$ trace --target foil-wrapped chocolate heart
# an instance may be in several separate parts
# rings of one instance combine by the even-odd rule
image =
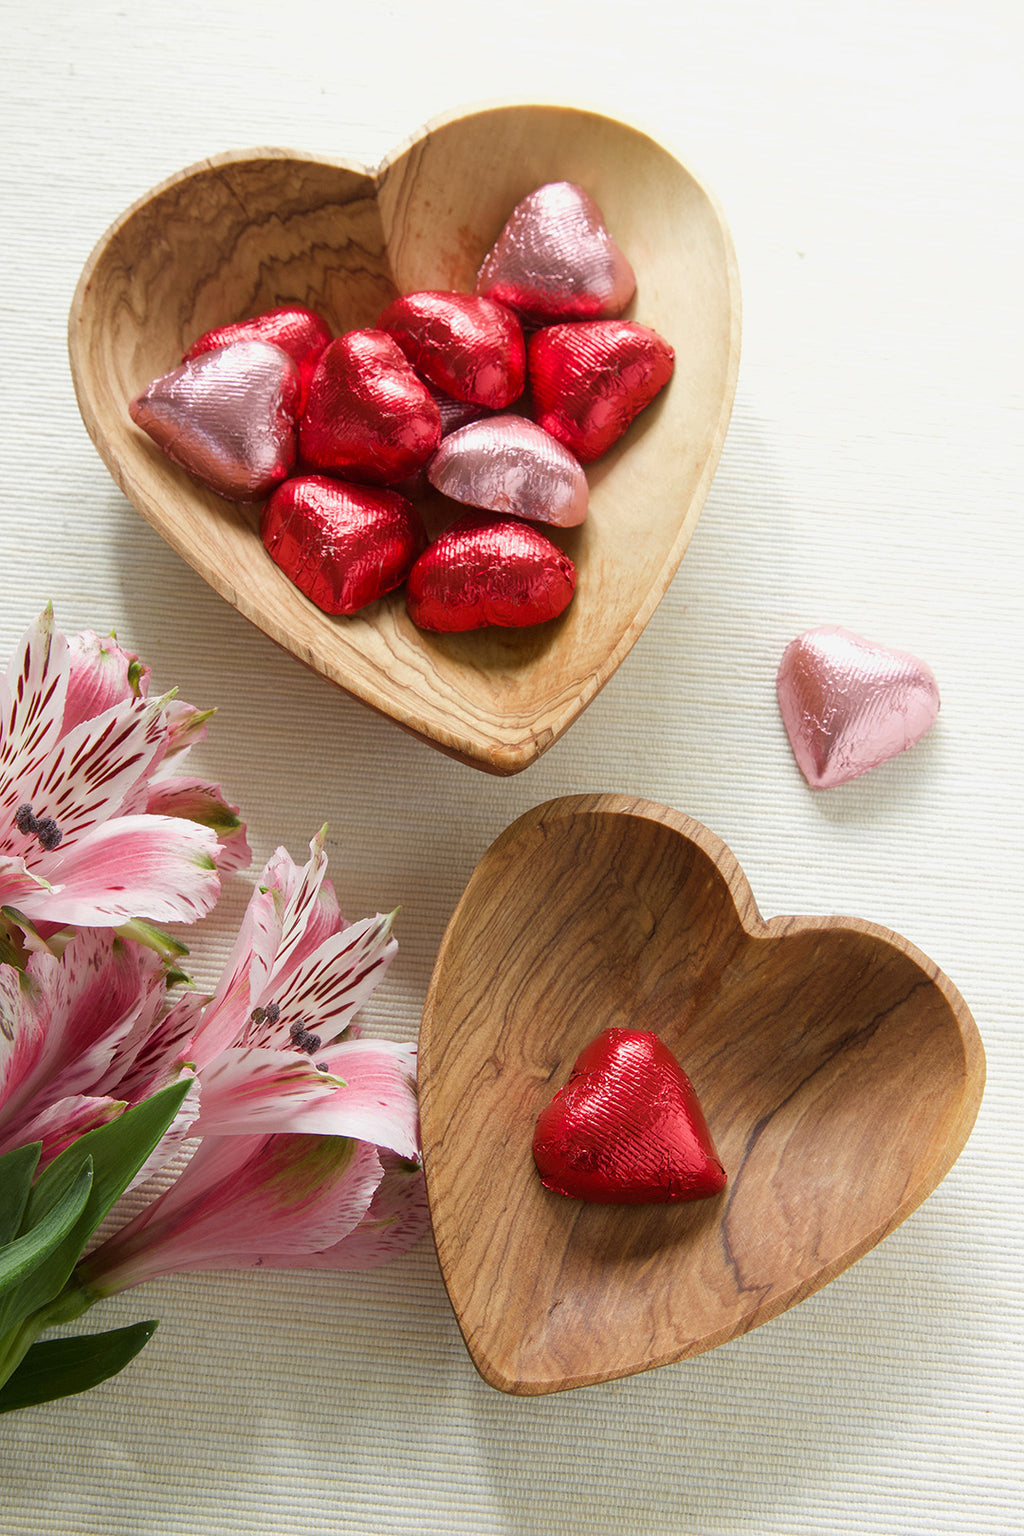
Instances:
[[[431,485],[451,499],[486,510],[563,527],[576,526],[586,518],[589,496],[588,483],[578,460],[542,428],[518,416],[507,414],[476,420],[448,434],[426,468]]]
[[[603,318],[621,315],[637,288],[633,268],[608,231],[599,207],[583,188],[566,180],[541,185],[518,203],[478,271],[476,292],[504,303],[534,324],[545,324],[555,320]]]
[[[596,1037],[577,1057],[569,1079],[538,1117],[533,1140],[533,1157],[545,1188],[564,1195],[601,1204],[665,1204],[708,1198],[725,1188],[726,1174],[713,1144],[696,1092],[671,1051],[654,1032],[611,1027]]]
[[[671,378],[674,365],[674,350],[656,331],[633,322],[612,320],[547,327],[531,337],[528,356],[530,382],[537,422],[585,464],[599,458],[624,434],[636,416],[645,409]]]
[[[288,479],[272,494],[261,515],[261,536],[266,550],[291,581],[324,612],[334,615],[355,613],[402,583],[427,540],[417,510],[405,497],[392,490],[344,483],[325,476],[304,476]]]
[[[356,330],[338,336],[324,351],[311,380],[306,408],[300,423],[299,442],[301,458],[310,469],[362,482],[389,485],[405,480],[425,464],[441,440],[440,410],[425,383],[418,377],[393,339],[378,329]]]
[[[454,399],[494,410],[503,410],[521,396],[525,384],[526,362],[525,343],[520,323],[511,310],[491,299],[454,292],[424,291],[403,296],[389,305],[377,320],[377,327],[392,336],[419,375]]]
[[[409,615],[418,627],[439,632],[459,632],[492,626],[517,627],[543,623],[562,613],[572,599],[576,582],[575,566],[570,558],[533,525],[519,520],[474,512],[456,522],[422,553],[408,576],[406,598]]]
[[[332,331],[322,316],[303,306],[280,306],[251,318],[222,325],[206,332],[197,338],[184,354],[183,361],[190,361],[206,352],[245,340],[262,340],[278,346],[294,360],[298,368],[302,387],[300,410],[304,407],[310,381],[318,360],[332,338]]]
[[[301,386],[297,365],[281,348],[261,340],[249,340],[206,352],[153,380],[129,405],[130,418],[175,462],[222,497],[241,501],[262,499],[291,472],[295,462]]]
[[[798,766],[812,788],[833,787],[854,778],[914,745],[933,725],[941,708],[938,687],[932,670],[914,655],[879,645],[839,627],[823,626],[798,636],[784,651],[777,673],[777,694],[781,714]]]

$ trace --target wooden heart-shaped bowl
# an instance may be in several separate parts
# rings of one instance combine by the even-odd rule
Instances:
[[[523,105],[478,111],[432,124],[376,171],[277,149],[222,155],[183,172],[134,205],[104,237],[84,268],[69,317],[71,366],[82,418],[105,463],[128,499],[219,594],[298,659],[432,745],[476,767],[501,775],[520,771],[555,741],[607,681],[644,628],[683,557],[718,462],[734,395],[739,349],[738,279],[730,236],[712,198],[678,160],[644,134],[608,118],[567,108]],[[584,527],[554,534],[579,567],[578,593],[563,618],[533,629],[493,630],[444,637],[415,629],[397,592],[352,617],[328,618],[292,586],[261,547],[256,511],[218,499],[165,457],[129,419],[128,403],[205,330],[292,301],[321,311],[336,333],[372,325],[395,294],[423,289],[472,290],[477,268],[518,199],[547,180],[580,182],[595,198],[637,273],[638,290],[629,315],[661,332],[676,349],[676,371],[669,386],[612,451],[589,470],[592,509]],[[434,503],[433,528],[445,512]]]
[[[700,1353],[769,1320],[826,1284],[896,1227],[939,1183],[967,1141],[983,1093],[984,1053],[972,1016],[951,982],[918,949],[896,934],[856,918],[760,917],[746,880],[726,846],[698,822],[669,809],[620,795],[556,799],[520,817],[482,857],[451,920],[437,960],[421,1027],[419,1054],[422,1131],[433,1230],[445,1283],[472,1359],[485,1380],[506,1392],[541,1394],[627,1375]],[[670,1046],[694,1084],[730,1180],[721,1196],[691,1204],[634,1207],[587,1204],[546,1191],[532,1165],[533,1124],[589,1040],[608,1027],[652,1029]]]

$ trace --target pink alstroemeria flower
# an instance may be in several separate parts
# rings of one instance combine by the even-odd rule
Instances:
[[[428,1219],[422,1175],[416,1165],[404,1164],[364,1142],[343,1137],[283,1134],[264,1137],[230,1136],[205,1138],[181,1177],[171,1188],[79,1265],[77,1280],[96,1297],[105,1296],[164,1274],[203,1269],[315,1267],[362,1269],[377,1266],[409,1248],[425,1231]]]
[[[219,989],[201,1010],[200,1023],[183,1054],[197,1072],[198,1111],[188,1135],[202,1139],[175,1183],[99,1249],[80,1270],[81,1280],[98,1295],[172,1271],[253,1266],[369,1269],[407,1250],[429,1226],[419,1147],[414,1045],[361,1038],[350,1020],[378,983],[397,949],[388,916],[346,924],[327,876],[323,832],[310,843],[310,859],[301,869],[279,848],[261,874]]]
[[[150,949],[102,929],[76,932],[57,958],[44,950],[30,955],[24,969],[0,963],[0,1153],[37,1140],[41,1142],[43,1165],[74,1140],[182,1075],[181,1047],[194,1027],[197,1001],[193,993],[172,1004],[167,997],[165,968],[157,955]],[[164,1151],[167,1156],[196,1113],[194,1098],[189,1095]]]
[[[113,641],[88,632],[67,639],[55,629],[49,609],[26,632],[0,684],[0,905],[38,925],[117,928],[139,917],[154,922],[191,922],[211,911],[220,891],[220,874],[247,864],[250,856],[242,824],[217,787],[176,773],[186,752],[205,730],[205,714],[170,698],[148,699],[148,670]]]
[[[383,977],[398,947],[391,935],[392,917],[381,915],[348,924],[341,915],[332,884],[327,878],[323,831],[310,843],[310,860],[298,868],[284,849],[278,849],[264,869],[250,902],[223,978],[190,1045],[189,1054],[200,1080],[200,1114],[195,1126],[197,1135],[259,1134],[272,1130],[351,1136],[390,1148],[404,1158],[418,1156],[414,1121],[407,1121],[409,1079],[414,1075],[408,1047],[381,1040],[363,1041],[351,1021]]]

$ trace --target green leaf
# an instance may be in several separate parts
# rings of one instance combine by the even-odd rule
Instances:
[[[32,1181],[41,1151],[41,1142],[36,1142],[13,1150],[0,1157],[0,1246],[10,1242],[18,1233]]]
[[[55,1190],[63,1189],[76,1175],[83,1159],[91,1156],[93,1166],[92,1190],[80,1215],[61,1242],[15,1294],[7,1296],[0,1305],[0,1336],[8,1334],[61,1293],[88,1239],[135,1176],[170,1125],[192,1082],[187,1078],[164,1089],[72,1143],[49,1166],[32,1187],[22,1225],[23,1231],[35,1224],[40,1210],[51,1205]]]
[[[32,1346],[17,1369],[0,1388],[0,1413],[9,1412],[85,1391],[118,1373],[132,1360],[153,1335],[158,1322],[152,1320],[101,1333],[42,1341]]]
[[[40,1212],[31,1227],[20,1237],[0,1248],[0,1294],[11,1291],[42,1265],[70,1230],[81,1214],[89,1197],[93,1178],[92,1159],[86,1156],[70,1186],[58,1192],[51,1204]]]

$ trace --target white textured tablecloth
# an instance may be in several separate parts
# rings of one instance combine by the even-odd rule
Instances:
[[[990,1081],[974,1134],[954,1170],[906,1225],[817,1296],[760,1330],[696,1360],[633,1379],[535,1401],[503,1397],[478,1379],[458,1335],[429,1242],[372,1275],[207,1274],[153,1283],[105,1306],[106,1325],[157,1315],[162,1327],[127,1373],[86,1396],[0,1419],[0,1532],[22,1533],[468,1533],[629,1533],[1001,1533],[1021,1529],[1022,718],[1022,204],[1021,9],[1013,3],[681,3],[668,7],[589,4],[244,3],[1,0],[0,562],[2,656],[50,598],[62,629],[111,628],[189,701],[219,709],[198,765],[244,807],[258,864],[281,842],[297,857],[327,819],[332,874],[349,917],[400,905],[398,960],[363,1020],[373,1031],[412,1039],[443,928],[480,853],[521,811],[554,795],[590,790],[635,792],[694,814],[727,841],[743,864],[762,912],[855,913],[903,932],[947,970],[974,1012],[987,1048]],[[116,490],[80,424],[66,360],[65,321],[78,274],[95,241],[132,200],[178,169],[220,150],[273,144],[373,163],[425,120],[482,97],[568,101],[636,122],[675,148],[715,189],[735,235],[744,293],[744,347],[736,409],[719,471],[688,555],[645,635],[597,701],[533,769],[500,781],[446,759],[303,670],[220,601],[167,549]],[[837,623],[925,657],[939,678],[944,704],[937,728],[913,751],[839,790],[813,795],[797,773],[776,709],[773,672],[788,639],[816,623]],[[194,948],[200,977],[214,977],[249,890],[239,877]]]

